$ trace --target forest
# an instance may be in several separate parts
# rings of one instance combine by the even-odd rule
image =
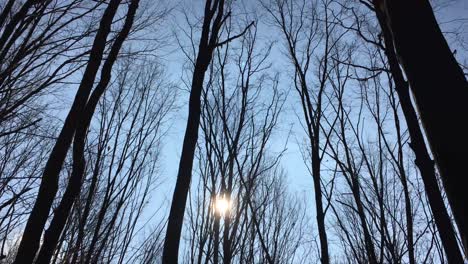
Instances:
[[[48,0],[0,0],[0,264],[121,264],[245,264],[459,264],[468,263],[468,80],[468,2],[464,0]]]

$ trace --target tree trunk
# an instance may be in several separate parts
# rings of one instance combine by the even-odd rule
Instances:
[[[128,35],[132,26],[135,14],[140,0],[132,0],[126,18],[125,23],[122,29],[119,33],[103,66],[99,83],[93,92],[83,112],[74,137],[73,156],[73,166],[72,173],[65,192],[59,205],[55,212],[49,228],[45,233],[44,237],[44,241],[38,256],[36,264],[45,264],[50,263],[50,261],[66,222],[73,206],[75,199],[80,193],[85,172],[85,158],[84,154],[87,131],[92,119],[95,110],[100,98],[104,92],[110,81],[112,68],[118,56],[119,51]]]
[[[223,264],[231,264],[232,261],[231,240],[232,242],[229,232],[231,224],[230,220],[229,213],[224,217],[223,237]],[[228,201],[230,201],[230,197],[227,197]]]
[[[100,22],[99,28],[96,34],[90,54],[90,57],[77,93],[75,99],[47,162],[44,170],[38,194],[33,208],[27,222],[14,264],[25,264],[32,263],[36,254],[38,248],[41,235],[49,215],[49,212],[58,189],[59,174],[71,143],[78,120],[91,90],[102,59],[106,43],[106,39],[110,31],[112,22],[121,0],[112,0],[107,7]]]
[[[318,146],[313,145],[312,148],[312,164],[311,164],[313,172],[312,175],[314,187],[315,202],[316,208],[316,217],[318,230],[319,234],[320,244],[320,258],[322,264],[326,264],[330,263],[328,248],[328,242],[327,233],[325,227],[325,214],[323,206],[322,196],[321,177],[321,162],[319,158],[319,150]],[[316,140],[316,145],[318,145],[318,140]]]
[[[220,221],[221,215],[217,215],[217,212],[215,212],[214,229],[214,241],[213,260],[213,264],[219,264],[219,246],[220,240],[219,242],[220,228]]]
[[[468,117],[468,85],[462,70],[455,59],[437,23],[430,3],[426,0],[419,1],[387,0],[385,1],[378,1],[377,8],[386,15],[386,23],[389,27],[398,57],[409,81],[433,155],[438,166],[445,190],[457,224],[465,251],[467,251],[468,221],[468,208],[465,203],[468,199],[468,194],[462,180],[468,175],[466,168],[468,161],[468,130],[466,124]]]
[[[411,145],[416,157],[415,163],[419,168],[434,219],[449,263],[462,263],[463,261],[457,242],[454,230],[446,208],[438,185],[433,162],[430,157],[424,141],[424,137],[419,125],[418,118],[411,101],[408,84],[405,80],[398,63],[390,33],[382,13],[377,9],[376,11],[378,20],[381,26],[385,44],[385,50],[395,86],[406,122],[411,140]]]
[[[224,7],[224,0],[215,0],[213,4],[211,0],[206,0],[200,43],[193,74],[189,102],[189,112],[179,165],[175,189],[173,195],[164,244],[162,260],[162,264],[169,264],[178,263],[178,252],[186,203],[192,174],[194,154],[198,137],[198,131],[200,122],[201,106],[201,95],[206,71],[212,59],[212,55],[218,40],[218,34],[224,19],[223,15]],[[212,23],[215,14],[217,15]]]

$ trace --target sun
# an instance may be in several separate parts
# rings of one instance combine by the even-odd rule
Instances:
[[[229,212],[231,205],[229,200],[224,197],[219,197],[215,199],[215,203],[214,206],[215,212],[216,212],[220,215],[224,215],[228,212]]]

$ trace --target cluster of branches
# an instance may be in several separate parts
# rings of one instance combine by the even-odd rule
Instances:
[[[431,7],[427,1],[405,5],[402,1],[271,0],[252,6],[264,15],[269,32],[280,36],[281,47],[289,64],[289,72],[282,76],[297,95],[299,120],[304,132],[304,139],[300,144],[304,161],[312,178],[317,236],[316,248],[320,263],[463,263],[466,246],[466,207],[461,205],[466,196],[455,179],[466,159],[463,148],[466,141],[460,121],[467,113],[461,101],[453,106],[449,100],[467,99],[466,81],[460,66],[456,63],[438,26]],[[232,8],[239,8],[230,2],[207,0],[198,51],[193,37],[196,30],[184,31],[191,41],[191,52],[187,52],[193,67],[188,122],[163,252],[163,263],[170,263],[182,255],[187,263],[245,262],[250,263],[285,263],[305,260],[297,256],[307,252],[312,263],[315,256],[301,246],[308,244],[303,234],[306,224],[297,229],[293,225],[304,217],[297,210],[298,203],[293,201],[285,212],[280,201],[289,200],[288,189],[279,184],[276,164],[281,155],[260,160],[268,145],[262,138],[268,139],[275,126],[265,126],[258,131],[259,124],[267,124],[271,114],[278,110],[276,103],[263,103],[266,97],[277,101],[275,84],[270,84],[272,94],[260,95],[259,87],[267,80],[268,65],[262,66],[270,49],[255,50],[258,20],[253,24],[243,23],[232,31]],[[434,57],[437,65],[425,59],[415,43],[424,44],[421,40],[438,39],[429,47],[438,55]],[[411,17],[411,12],[424,8],[423,20],[427,22],[407,30],[405,24],[414,23],[397,16]],[[230,213],[218,215],[212,204],[220,197],[227,198],[233,204]],[[449,79],[454,94],[439,92],[444,78]],[[185,238],[184,254],[178,252],[181,236]],[[197,173],[192,177],[193,159],[198,160]],[[427,146],[420,119],[424,125],[432,153]],[[420,68],[425,68],[435,79],[424,77]],[[411,88],[419,107],[417,112],[410,94]],[[446,117],[437,112],[438,105],[443,105]],[[448,126],[457,131],[453,136],[446,132]],[[262,228],[261,221],[269,222],[269,228]],[[189,197],[188,216],[183,215]],[[274,213],[267,210],[272,204],[276,207]],[[186,221],[186,233],[182,232],[184,217]],[[435,103],[439,95],[443,103]],[[203,135],[198,138],[199,125]],[[261,173],[254,172],[256,167],[261,168]],[[191,190],[190,181],[197,183]],[[253,142],[262,142],[260,148]],[[273,237],[274,245],[267,242]],[[458,147],[452,138],[459,140]]]
[[[189,207],[185,262],[190,263],[204,263],[211,261],[216,263],[293,263],[303,238],[296,235],[304,225],[306,219],[299,198],[288,194],[285,175],[278,165],[282,153],[275,154],[269,147],[285,98],[278,88],[278,76],[269,76],[266,60],[270,53],[271,45],[263,46],[257,42],[257,31],[255,27],[244,35],[236,43],[228,44],[217,49],[214,54],[214,61],[211,65],[207,84],[202,93],[203,99],[201,118],[202,137],[199,141],[196,159],[198,163],[197,185],[192,189]],[[223,213],[216,210],[216,204],[218,199],[226,199],[230,204],[229,210]],[[227,26],[226,31],[230,34],[231,29]]]
[[[159,186],[160,162],[168,119],[177,102],[176,89],[168,80],[157,49],[170,42],[157,29],[166,27],[169,9],[147,0],[118,0],[98,1],[76,0],[4,0],[0,7],[0,262],[20,264],[39,263],[169,263],[236,263],[463,263],[468,250],[467,192],[458,179],[466,171],[468,140],[466,128],[468,89],[464,73],[447,44],[428,1],[378,0],[264,0],[254,3],[224,0],[206,0],[201,20],[186,12],[181,14],[187,25],[179,26],[173,44],[187,57],[188,115],[174,190],[166,223],[163,199],[151,199],[154,190]],[[302,195],[288,184],[294,179],[283,169],[282,158],[290,143],[282,123],[293,115],[287,111],[291,104],[299,124],[293,127],[314,193]],[[270,62],[282,57],[280,71]],[[216,207],[220,199],[225,203],[223,211]],[[144,210],[151,200],[153,210]],[[411,19],[417,12],[421,19]]]
[[[271,22],[282,33],[284,46],[293,70],[293,78],[303,111],[302,123],[306,136],[303,146],[303,156],[314,182],[317,223],[320,241],[321,263],[328,263],[347,258],[346,263],[431,263],[436,262],[463,263],[461,244],[465,245],[464,212],[458,204],[463,198],[456,188],[448,186],[448,172],[443,179],[460,233],[454,227],[438,182],[436,169],[429,153],[410,95],[410,87],[403,74],[398,61],[395,32],[388,18],[399,8],[406,8],[404,4],[396,7],[383,1],[283,1],[265,1],[263,5],[271,17]],[[331,255],[329,249],[336,246],[328,239],[330,234],[339,238],[343,253]],[[433,95],[421,96],[422,100],[430,101]],[[329,224],[324,220],[329,210],[331,215]],[[327,231],[332,225],[338,232],[331,233]],[[449,152],[456,153],[457,149],[452,146]],[[427,17],[434,16],[429,8]],[[443,50],[444,46],[435,48]]]
[[[146,258],[154,253],[153,242],[158,240],[161,227],[155,224],[151,233],[141,222],[143,211],[150,197],[150,191],[157,187],[161,138],[165,132],[165,121],[175,102],[175,92],[164,79],[164,71],[159,63],[149,56],[140,56],[151,51],[140,42],[139,49],[124,49],[124,44],[132,40],[168,15],[164,8],[156,9],[151,2],[130,1],[34,0],[18,1],[11,0],[0,3],[0,149],[1,153],[0,190],[1,263],[119,263]],[[69,97],[73,98],[71,107],[66,104]],[[57,118],[67,112],[63,122]],[[138,12],[140,5],[145,12]],[[58,98],[65,98],[58,104]]]

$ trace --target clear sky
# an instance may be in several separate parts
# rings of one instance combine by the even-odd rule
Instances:
[[[187,112],[188,92],[185,87],[180,81],[183,75],[183,67],[186,59],[178,47],[164,48],[165,54],[163,63],[167,66],[167,72],[171,80],[180,86],[178,101],[179,110],[174,114],[173,122],[163,145],[161,169],[163,169],[161,176],[164,183],[154,191],[147,215],[153,215],[152,210],[158,208],[164,203],[163,207],[153,219],[154,221],[167,217],[176,177],[182,142],[185,130]],[[313,220],[315,216],[312,179],[305,167],[297,142],[304,138],[304,133],[298,122],[299,112],[297,95],[293,89],[289,94],[275,137],[271,141],[273,146],[278,152],[285,146],[286,150],[280,165],[286,170],[288,177],[287,181],[290,191],[303,194],[308,204],[308,209]],[[468,46],[459,46],[463,42],[468,43],[468,0],[442,1],[434,1],[438,19],[441,23],[442,29],[447,32],[456,29],[458,34],[448,33],[447,36],[450,43],[453,47],[457,47],[457,58],[466,58],[468,53]],[[182,11],[187,9],[190,14],[196,14],[200,17],[205,2],[201,0],[192,1],[182,0],[176,6],[172,16],[169,20],[171,35],[180,34],[179,26],[184,27],[185,23]],[[273,66],[272,70],[280,71],[282,79],[281,89],[289,89],[287,80],[289,73],[283,69],[289,69],[286,59],[282,51],[281,42],[278,42],[270,56]],[[272,40],[280,36],[274,28],[259,24],[260,37]],[[289,140],[286,144],[286,139],[289,133]],[[181,40],[188,40],[181,35]]]
[[[297,111],[297,95],[293,90],[288,97],[288,101],[282,114],[282,122],[278,128],[278,134],[272,140],[279,151],[285,144],[285,135],[291,131],[292,133],[286,146],[287,150],[282,160],[282,166],[288,173],[291,190],[308,193],[308,196],[313,197],[313,191],[311,179],[307,172],[298,147],[297,143],[304,135],[302,129],[298,124]],[[163,174],[164,182],[161,193],[154,197],[160,203],[161,194],[168,203],[172,195],[181,149],[181,144],[185,130],[188,96],[184,86],[180,91],[178,106],[180,106],[164,145],[163,158]],[[448,34],[449,40],[454,47],[460,47],[460,43],[468,42],[468,0],[434,0],[438,18],[444,31],[451,31],[456,28],[459,34]],[[177,25],[183,26],[185,22],[181,14],[182,10],[189,10],[199,17],[205,1],[198,0],[194,1],[180,1],[174,11],[170,24],[173,31],[177,33]],[[185,58],[178,48],[170,50],[165,60],[170,78],[176,83],[180,83],[183,65]],[[273,70],[279,70],[288,67],[285,57],[281,50],[281,43],[278,42],[270,57],[273,63]],[[276,33],[274,28],[259,25],[262,38],[278,38],[279,34]],[[457,49],[457,58],[467,58],[468,45],[463,49]],[[288,73],[282,71],[282,89],[288,89],[286,80]]]
[[[169,45],[160,49],[162,62],[166,66],[168,77],[172,82],[179,86],[179,94],[177,102],[178,110],[173,113],[171,118],[167,136],[163,142],[160,163],[162,184],[152,192],[152,197],[146,212],[145,217],[151,224],[167,217],[175,183],[183,138],[185,131],[187,112],[188,92],[181,80],[184,73],[183,69],[186,58],[176,44],[174,35],[178,33],[182,40],[187,41],[185,37],[181,36],[179,26],[184,27],[186,23],[182,14],[183,9],[187,11],[192,15],[196,14],[200,19],[204,4],[204,0],[182,0],[175,3],[168,0],[160,0],[165,4],[175,6],[172,14],[167,21],[167,27],[161,30],[170,36]],[[298,98],[296,92],[292,89],[289,94],[275,136],[270,140],[273,151],[279,151],[286,147],[286,151],[281,161],[281,165],[287,173],[287,181],[290,191],[303,194],[308,204],[308,208],[313,220],[315,213],[314,207],[312,179],[305,166],[297,142],[303,140],[304,134],[298,122],[298,117],[301,113],[296,111],[301,111],[298,107]],[[441,24],[443,31],[452,32],[456,28],[457,34],[450,33],[446,34],[451,45],[457,48],[457,58],[467,58],[468,46],[461,46],[460,43],[468,43],[468,0],[437,0],[437,16]],[[281,78],[280,88],[285,91],[293,87],[288,87],[288,79],[290,72],[283,70],[289,68],[285,56],[282,52],[281,42],[278,41],[269,57],[273,64],[272,71],[277,71],[281,73]],[[260,20],[259,30],[260,38],[272,40],[279,40],[280,36],[273,27],[266,26]],[[62,98],[71,103],[73,94],[68,90]],[[66,111],[59,111],[57,116],[62,119],[69,109],[65,107]],[[154,213],[157,209],[161,209],[155,216]],[[199,39],[198,34],[194,38]],[[147,222],[144,219],[141,223]],[[260,16],[262,20],[265,16]]]

